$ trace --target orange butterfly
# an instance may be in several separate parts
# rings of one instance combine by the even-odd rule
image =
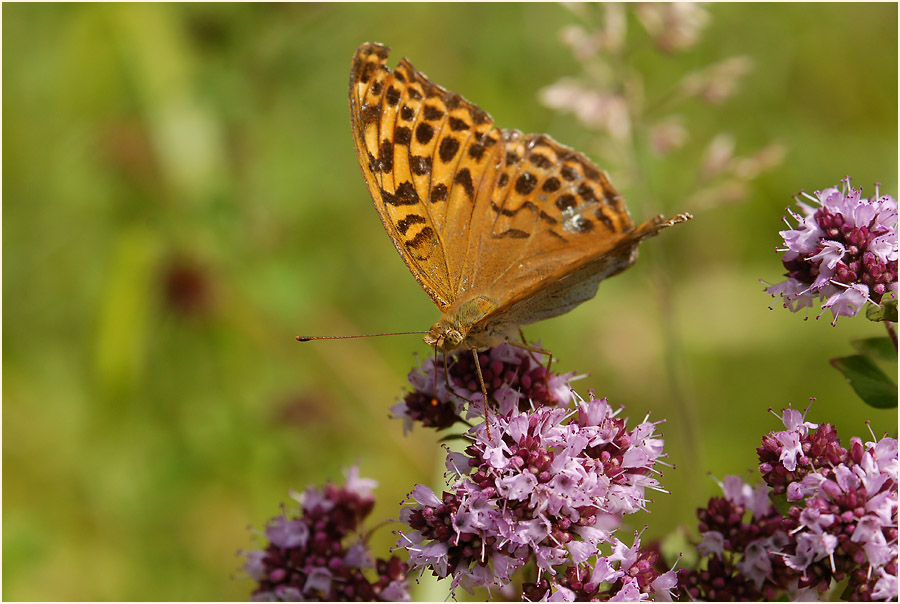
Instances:
[[[424,338],[426,343],[443,352],[494,347],[514,337],[518,327],[563,314],[596,295],[599,282],[629,267],[636,260],[639,241],[671,225],[691,219],[686,213],[665,221],[661,215],[637,227],[606,174],[583,155],[543,135],[524,135],[519,131],[497,129],[488,113],[461,97],[433,83],[403,58],[393,72],[385,66],[390,48],[376,43],[365,43],[355,52],[350,77],[350,111],[355,146],[366,183],[385,228],[411,273],[444,314]]]

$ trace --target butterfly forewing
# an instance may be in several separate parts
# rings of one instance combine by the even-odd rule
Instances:
[[[440,237],[447,202],[431,195],[433,158],[437,147],[423,103],[425,92],[431,85],[408,64],[402,65],[393,73],[385,67],[389,49],[379,44],[364,44],[357,51],[354,57],[350,80],[350,108],[354,139],[360,164],[368,187],[386,229],[399,252],[417,280],[438,306],[443,309],[449,306],[453,298],[449,280],[444,246]]]
[[[475,199],[480,189],[490,190],[495,184],[500,135],[488,114],[459,96],[432,83],[404,58],[393,72],[386,69],[387,48],[376,44],[364,44],[356,53],[351,74],[350,99],[355,142],[369,189],[387,230],[404,260],[425,290],[442,310],[446,309],[468,282],[464,264],[468,255],[460,250],[469,240]]]

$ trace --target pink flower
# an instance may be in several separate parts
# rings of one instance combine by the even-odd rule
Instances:
[[[878,305],[887,293],[897,298],[897,224],[898,202],[890,196],[879,196],[877,188],[875,198],[862,198],[861,189],[853,189],[847,177],[841,189],[829,188],[803,197],[819,206],[810,206],[797,198],[800,214],[787,209],[798,225],[780,232],[784,242],[782,263],[787,270],[787,280],[768,287],[766,292],[781,299],[785,307],[794,312],[820,301],[823,311],[831,310],[834,324],[838,316],[856,316],[867,301]]]

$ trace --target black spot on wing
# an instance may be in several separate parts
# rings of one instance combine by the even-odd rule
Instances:
[[[579,186],[577,190],[578,195],[586,202],[597,201],[592,188],[585,182],[582,182]]]
[[[407,180],[398,186],[394,195],[382,188],[381,192],[384,203],[395,206],[415,205],[420,203],[420,199],[412,183]]]
[[[378,118],[380,114],[379,106],[375,105],[365,105],[360,111],[360,120],[364,125],[368,125],[374,123]]]
[[[381,171],[386,173],[393,171],[393,144],[389,140],[384,140],[381,145],[379,162]]]
[[[455,175],[454,183],[462,186],[466,194],[470,200],[474,199],[474,186],[472,178],[468,168],[464,168]]]
[[[444,116],[444,112],[439,108],[431,105],[425,104],[423,107],[423,115],[426,120],[431,121],[435,121],[440,119]]]
[[[424,122],[420,122],[416,129],[416,138],[418,142],[424,145],[430,142],[434,135],[434,128],[430,125]]]
[[[579,215],[574,217],[571,222],[573,230],[578,233],[583,234],[592,231],[595,227],[594,223],[590,220],[583,216]]]
[[[546,169],[550,169],[553,165],[549,158],[542,154],[538,153],[531,153],[528,157],[529,162],[539,168]]]
[[[615,227],[614,223],[610,217],[606,215],[603,207],[599,207],[594,213],[595,216],[611,231],[615,231]]]
[[[447,163],[451,161],[455,156],[459,149],[460,145],[459,141],[453,137],[448,136],[441,140],[438,153],[442,162]]]
[[[590,180],[597,180],[600,178],[600,174],[597,168],[596,168],[590,163],[582,159],[579,159],[579,163],[583,170],[585,177]]]
[[[435,236],[432,227],[426,226],[410,240],[405,242],[406,246],[417,250],[429,241],[433,240]]]
[[[371,78],[372,75],[375,69],[375,63],[367,62],[362,68],[361,72],[359,76],[359,81],[363,84],[367,84]]]
[[[555,204],[560,210],[564,211],[574,207],[578,204],[577,203],[574,196],[570,194],[565,194],[560,196],[556,199]]]
[[[495,212],[501,215],[507,216],[511,216],[515,215],[515,211],[509,209],[505,209],[498,206],[493,202],[491,202],[491,209]]]
[[[561,184],[559,180],[555,176],[547,179],[541,187],[543,191],[548,192],[555,192],[560,188]]]
[[[568,241],[564,236],[552,229],[548,229],[546,232],[551,235],[554,236],[564,242]]]
[[[533,175],[526,172],[518,177],[515,184],[515,188],[516,192],[525,195],[531,193],[537,185],[537,178]]]
[[[477,162],[480,161],[485,151],[485,146],[480,143],[470,144],[468,148],[468,153],[469,157],[473,159]]]
[[[410,168],[414,175],[422,175],[430,173],[432,169],[432,157],[418,156],[414,155],[410,157]]]
[[[388,104],[394,106],[398,104],[400,100],[401,96],[400,91],[396,88],[394,86],[390,86],[387,91],[385,95],[385,99]]]
[[[505,238],[522,239],[527,238],[530,236],[527,232],[517,229],[509,229],[507,230],[492,236],[499,239],[501,238]]]
[[[453,131],[459,131],[468,129],[470,127],[468,123],[458,118],[451,116],[448,120],[448,124]]]
[[[394,140],[397,145],[404,146],[408,146],[411,142],[412,132],[408,127],[400,127],[395,130]]]
[[[446,200],[448,195],[448,189],[445,184],[441,183],[432,188],[430,201],[433,203],[441,202]]]
[[[475,106],[469,106],[469,112],[473,119],[474,123],[479,125],[487,123],[491,121],[490,116],[486,112],[479,108]]]
[[[502,208],[491,202],[491,207],[493,211],[504,216],[511,217],[516,215],[525,208],[534,212],[538,211],[537,205],[529,201],[526,201],[516,209]]]
[[[413,225],[426,223],[426,219],[422,216],[417,214],[410,214],[403,219],[397,222],[397,227],[399,231],[402,235],[405,235],[409,228]]]

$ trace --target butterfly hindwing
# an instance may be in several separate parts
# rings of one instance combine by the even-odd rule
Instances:
[[[476,288],[504,293],[506,298],[515,298],[517,291],[528,289],[534,282],[552,279],[574,269],[581,260],[605,253],[614,248],[635,227],[619,195],[611,185],[605,173],[590,162],[585,156],[557,143],[545,135],[525,135],[513,130],[504,130],[501,168],[494,187],[477,201],[482,217],[491,227],[479,229],[480,241],[473,255],[482,259],[482,264],[470,266]]]
[[[578,304],[593,297],[600,281],[628,267],[635,261],[638,242],[667,225],[659,217],[636,228],[621,197],[611,184],[606,174],[582,154],[562,145],[545,135],[523,135],[514,131],[505,131],[506,146],[504,168],[490,202],[494,223],[486,246],[496,247],[497,240],[503,241],[506,266],[493,269],[494,281],[480,284],[480,289],[501,302],[499,310],[487,320],[524,324],[563,314]]]

